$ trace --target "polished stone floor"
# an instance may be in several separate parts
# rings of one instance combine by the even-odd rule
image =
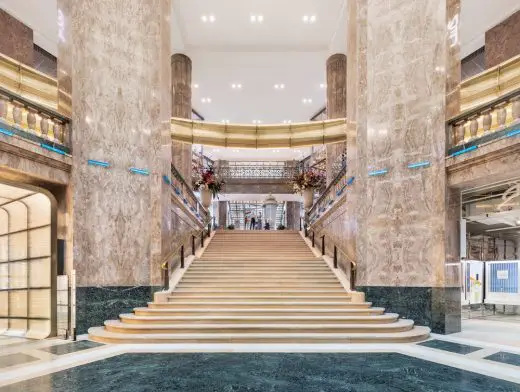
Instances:
[[[347,392],[399,392],[474,392],[479,391],[520,392],[520,385],[471,372],[395,353],[133,353],[124,354],[0,388],[0,392],[67,392],[95,392],[123,391],[128,392],[155,391],[212,392],[216,391],[245,392],[275,391],[294,392]]]

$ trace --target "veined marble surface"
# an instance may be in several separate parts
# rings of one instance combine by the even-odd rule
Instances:
[[[169,121],[171,110],[169,96],[170,76],[169,48],[171,0],[131,1],[107,0],[93,0],[88,2],[73,1],[67,25],[71,26],[74,164],[72,174],[74,186],[74,258],[78,286],[147,286],[159,283],[163,239],[167,238],[171,226],[170,209],[165,208],[169,201],[169,187],[163,185],[163,175],[169,175],[171,158],[169,139]],[[109,168],[88,165],[88,159],[110,162]],[[131,167],[148,170],[150,175],[133,174],[129,171]]]

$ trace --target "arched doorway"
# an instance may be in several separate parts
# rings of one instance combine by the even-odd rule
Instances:
[[[56,331],[56,201],[47,191],[38,188],[24,187],[0,182],[0,334],[40,339],[55,335]]]

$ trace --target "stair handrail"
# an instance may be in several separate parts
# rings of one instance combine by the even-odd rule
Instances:
[[[180,241],[178,241],[176,246],[162,259],[161,266],[161,271],[163,271],[163,287],[167,290],[169,286],[169,274],[171,270],[175,267],[176,263],[172,266],[169,265],[174,256],[181,250],[180,268],[184,268],[184,246],[188,238],[192,237],[192,254],[195,255],[195,237],[199,235],[201,236],[201,248],[204,247],[204,235],[206,231],[209,238],[211,234],[211,221],[210,219],[205,227],[201,228],[192,230],[185,234]]]
[[[357,267],[357,262],[354,260],[332,240],[329,241],[334,245],[333,258],[333,266],[336,270],[338,267],[338,262],[337,251],[339,250],[345,257],[350,266],[351,282],[351,289],[354,290],[355,286],[356,275]],[[316,247],[315,240],[315,230],[312,229],[310,230],[305,226],[304,231],[305,238],[309,236],[309,231],[313,232],[312,233],[312,247],[314,248]],[[325,240],[326,236],[324,233],[321,237],[322,241],[321,251],[323,257],[326,254],[325,249]]]

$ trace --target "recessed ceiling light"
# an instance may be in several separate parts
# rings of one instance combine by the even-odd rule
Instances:
[[[312,103],[312,99],[310,98],[304,98],[303,100],[302,98],[302,103],[307,104],[308,104]]]
[[[283,120],[284,125],[285,124],[289,124],[293,122],[290,120]]]
[[[327,86],[327,84],[323,83],[321,83],[320,86],[321,89],[325,89]]]
[[[211,103],[212,99],[208,97],[204,97],[206,98],[202,98],[201,101],[203,103]]]
[[[242,84],[238,83],[235,83],[231,84],[232,89],[238,89],[238,90],[242,89]]]
[[[281,83],[283,84],[275,84],[274,87],[276,89],[285,89],[285,84]]]
[[[229,124],[230,121],[228,119],[224,119],[220,121],[225,124]]]
[[[264,19],[263,15],[260,14],[260,15],[251,14],[250,17],[250,22],[253,23],[262,23]]]
[[[302,17],[302,21],[307,24],[312,24],[316,22],[316,15],[305,15]]]
[[[255,124],[260,124],[263,122],[260,120],[253,120],[252,123]]]
[[[205,23],[213,23],[217,20],[216,19],[215,15],[211,14],[209,15],[202,15],[201,18],[202,22]]]
[[[191,86],[195,89],[198,89],[199,88],[199,84],[195,83]]]

